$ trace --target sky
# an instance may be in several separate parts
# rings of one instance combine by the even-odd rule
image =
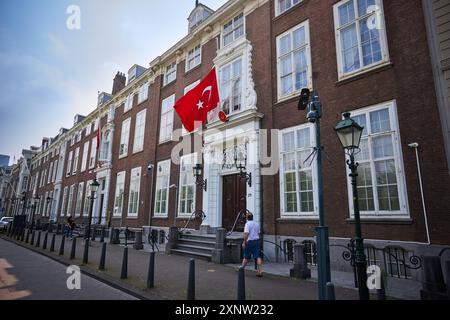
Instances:
[[[130,67],[136,63],[147,68],[152,60],[163,53],[187,34],[188,26],[187,18],[196,5],[194,0],[40,0],[0,0],[0,75],[1,79],[0,92],[0,154],[11,155],[11,160],[20,158],[23,149],[27,149],[31,146],[40,146],[42,137],[55,137],[61,127],[71,128],[75,114],[87,115],[95,108],[97,101],[97,91],[111,92],[113,79],[118,70],[127,74]],[[227,0],[204,0],[200,2],[216,10]],[[74,16],[73,5],[77,6],[80,11],[79,20]]]

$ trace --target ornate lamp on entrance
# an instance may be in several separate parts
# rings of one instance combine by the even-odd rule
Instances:
[[[245,179],[250,187],[252,186],[252,174],[246,172],[247,168],[247,157],[246,153],[241,150],[238,151],[238,147],[236,145],[235,147],[234,158],[234,162],[236,166],[236,167],[240,172],[241,179]]]
[[[357,122],[350,118],[350,113],[343,113],[344,119],[337,124],[335,128],[335,131],[339,139],[349,158],[347,161],[348,166],[351,171],[350,175],[353,193],[353,203],[354,209],[355,231],[356,259],[356,264],[358,280],[359,296],[361,300],[369,300],[369,292],[366,284],[367,280],[367,264],[365,255],[361,229],[357,183],[357,169],[359,164],[354,160],[355,153],[359,148],[361,138],[364,128],[357,123]]]
[[[207,179],[203,180],[204,179],[201,179],[203,172],[203,167],[201,164],[197,164],[193,167],[193,171],[194,177],[196,180],[196,185],[200,186],[205,190],[203,191],[207,191]]]
[[[90,235],[91,223],[92,218],[93,208],[95,197],[95,196],[100,185],[96,178],[95,177],[93,181],[91,184],[90,206],[90,208],[88,220],[88,227],[85,236],[86,239],[89,239]]]

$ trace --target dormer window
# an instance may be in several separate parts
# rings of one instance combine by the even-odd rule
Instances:
[[[241,13],[233,19],[226,23],[223,28],[223,45],[226,46],[238,39],[244,35],[244,18],[243,13]]]
[[[202,4],[199,4],[197,0],[195,9],[192,11],[188,19],[189,23],[189,32],[190,32],[198,26],[210,16],[214,11],[206,6]]]

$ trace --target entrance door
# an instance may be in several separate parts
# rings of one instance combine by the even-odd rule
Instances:
[[[232,230],[234,224],[238,213],[242,210],[246,210],[246,195],[247,191],[246,189],[247,185],[245,179],[241,179],[239,173],[234,175],[223,176],[223,190],[222,213],[222,227],[228,231]],[[237,223],[234,231],[243,232],[244,228],[244,223],[241,221]]]

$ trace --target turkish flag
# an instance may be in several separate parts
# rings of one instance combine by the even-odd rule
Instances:
[[[194,88],[187,93],[175,103],[174,108],[178,114],[185,128],[188,132],[192,132],[195,128],[194,127],[195,122],[201,122],[203,125],[206,121],[208,112],[217,108],[220,99],[219,96],[215,66],[208,75]]]

